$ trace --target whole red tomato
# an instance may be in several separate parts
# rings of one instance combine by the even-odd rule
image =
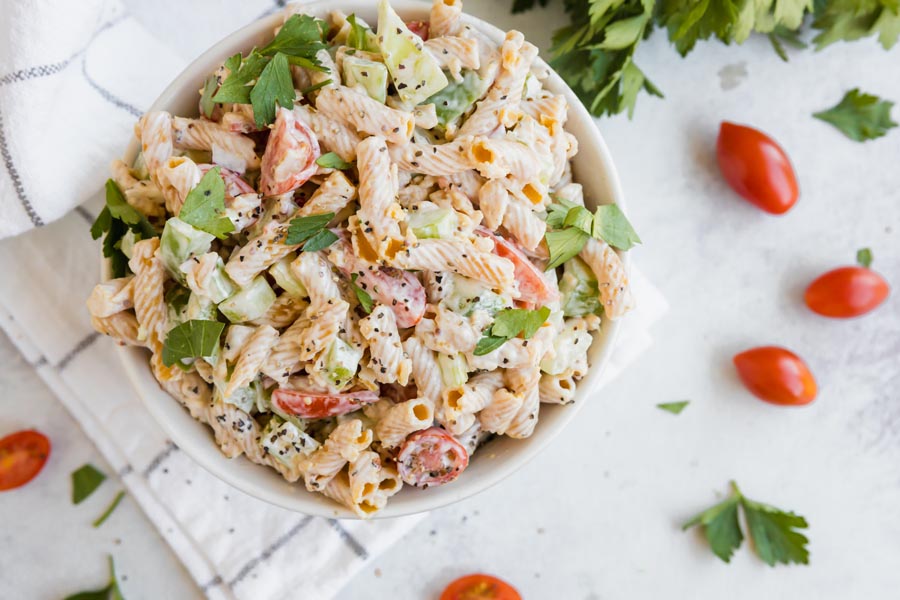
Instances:
[[[812,282],[806,290],[804,298],[807,305],[811,310],[823,316],[835,318],[849,318],[859,316],[869,312],[879,306],[888,296],[890,289],[883,277],[870,269],[860,266],[848,266],[835,269],[825,273]]]
[[[750,349],[734,356],[733,361],[740,377],[747,389],[762,400],[775,404],[796,406],[808,404],[814,400],[817,394],[817,387],[815,379],[806,364],[794,353],[784,348],[773,346],[767,346]]]
[[[798,198],[799,190],[794,170],[785,152],[773,139],[757,129],[724,121],[721,124],[717,144],[717,157],[720,170],[731,188],[741,196],[763,210],[772,214],[783,214],[793,207]]]

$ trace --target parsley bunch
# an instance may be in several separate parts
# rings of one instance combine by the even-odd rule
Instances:
[[[96,240],[106,233],[102,244],[103,256],[110,259],[112,278],[124,277],[128,272],[128,258],[122,248],[123,239],[130,230],[133,235],[133,241],[139,241],[160,235],[145,216],[127,202],[122,192],[114,180],[108,179],[105,186],[105,195],[106,205],[90,228],[92,239]]]
[[[572,23],[555,33],[551,50],[551,64],[566,81],[595,116],[625,112],[633,114],[638,94],[642,91],[661,97],[662,93],[647,77],[634,61],[635,50],[657,27],[666,29],[669,39],[682,56],[686,56],[700,40],[715,38],[726,44],[743,42],[754,32],[767,35],[779,57],[788,60],[784,46],[806,47],[797,35],[810,15],[812,28],[818,31],[812,42],[819,50],[833,43],[876,36],[885,49],[891,48],[900,36],[900,4],[895,0],[562,0]],[[545,7],[550,0],[513,0],[513,13],[528,10],[538,4]]]
[[[288,19],[271,42],[262,48],[253,50],[244,58],[240,53],[231,57],[224,63],[230,74],[218,87],[215,75],[210,76],[204,86],[201,99],[201,108],[206,116],[210,117],[217,103],[252,104],[256,126],[261,128],[275,121],[276,105],[291,108],[295,99],[295,91],[289,65],[295,65],[324,72],[328,70],[316,59],[316,52],[326,48],[325,42],[329,26],[325,21],[306,15],[295,14]]]

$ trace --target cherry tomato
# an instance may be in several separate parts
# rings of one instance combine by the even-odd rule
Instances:
[[[422,318],[426,309],[426,291],[414,274],[401,270],[388,267],[382,267],[377,269],[359,269],[356,284],[371,294],[373,298],[383,305],[389,307],[394,313],[398,328],[406,328],[415,326]]]
[[[376,402],[380,399],[378,393],[373,391],[362,391],[333,394],[282,388],[277,388],[272,394],[272,403],[282,412],[308,419],[317,419],[345,414],[359,409],[364,405]]]
[[[535,305],[542,306],[559,298],[558,292],[550,286],[541,272],[514,243],[502,238],[485,228],[479,227],[475,233],[489,238],[495,242],[494,253],[503,258],[510,260],[514,265],[514,276],[517,282],[520,295],[519,301],[523,303],[531,303]]]
[[[863,315],[878,307],[887,297],[890,290],[886,281],[877,273],[867,268],[859,266],[849,266],[832,270],[822,275],[812,282],[806,290],[804,298],[807,305],[812,311],[823,316],[835,318],[848,318]]]
[[[805,405],[813,401],[817,394],[817,386],[814,378],[808,367],[797,355],[786,349],[774,346],[767,346],[750,349],[734,356],[733,360],[742,381],[749,391],[764,401],[780,405]]]
[[[320,149],[315,135],[303,122],[296,120],[292,111],[285,108],[279,108],[261,162],[260,191],[266,196],[276,196],[295,190],[305,183],[317,170],[316,160],[320,155]]]
[[[49,440],[45,435],[33,430],[27,430],[14,433],[0,439],[0,491],[10,490],[23,486],[37,476],[42,469],[51,452],[51,445]]]
[[[794,170],[785,152],[773,139],[756,129],[724,121],[721,125],[717,145],[717,158],[720,169],[724,177],[733,190],[747,200],[763,210],[772,214],[783,214],[793,207],[798,198],[799,190]]]
[[[490,575],[480,573],[467,575],[459,578],[448,585],[441,595],[440,600],[521,600],[521,596],[511,585],[500,579]]]
[[[407,23],[407,27],[409,28],[411,32],[420,37],[423,41],[427,41],[429,36],[429,23],[421,21],[412,21]]]
[[[398,471],[402,480],[410,485],[427,487],[441,485],[455,480],[467,467],[469,458],[466,449],[450,434],[439,426],[409,434],[404,442],[397,457]]]

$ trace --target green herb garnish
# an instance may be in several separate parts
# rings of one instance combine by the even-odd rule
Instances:
[[[224,328],[224,323],[207,320],[189,320],[171,329],[168,333],[163,348],[162,359],[165,366],[171,366],[180,360],[212,356],[218,347],[219,339]]]
[[[113,560],[110,555],[108,558],[110,573],[109,579],[106,587],[98,590],[81,592],[66,597],[64,600],[125,600],[119,588],[115,572],[115,568]]]
[[[361,306],[366,314],[371,314],[374,303],[372,297],[364,290],[356,284],[358,276],[357,272],[351,275],[351,281],[350,286]]]
[[[683,531],[695,526],[701,526],[714,554],[724,561],[729,563],[734,552],[741,544],[744,538],[739,521],[738,510],[742,508],[748,527],[748,532],[755,552],[766,564],[773,566],[777,563],[788,563],[809,564],[809,554],[807,549],[808,539],[797,530],[809,527],[806,521],[802,516],[745,498],[735,483],[731,482],[732,493],[728,498],[695,516],[683,525]]]
[[[327,228],[328,223],[336,216],[333,212],[321,214],[295,218],[290,222],[285,244],[292,245],[304,244],[303,250],[311,252],[321,250],[329,246],[339,238]]]
[[[225,215],[225,185],[220,173],[220,167],[214,167],[207,172],[196,186],[189,192],[178,216],[183,221],[198,229],[214,235],[221,239],[225,239],[229,233],[235,230],[234,223]]]
[[[126,494],[121,489],[105,510],[91,525],[95,528],[99,528],[104,523],[117,507]]]
[[[671,413],[677,415],[681,413],[684,409],[690,402],[688,399],[683,401],[679,401],[666,403],[660,403],[655,406],[660,409]]]
[[[856,259],[858,264],[866,268],[870,268],[873,261],[873,254],[870,248],[866,247],[858,250],[856,254]]]
[[[491,327],[485,331],[484,335],[477,343],[473,355],[480,356],[485,355],[495,350],[511,339],[521,335],[523,339],[528,340],[535,334],[546,321],[551,311],[549,307],[542,307],[538,310],[518,309],[505,309],[498,312]]]
[[[93,493],[102,483],[106,479],[106,475],[90,464],[85,464],[71,474],[72,484],[72,500],[73,504],[79,504]]]
[[[106,181],[105,190],[106,205],[90,228],[91,236],[95,240],[106,234],[102,245],[104,257],[110,259],[112,276],[116,278],[125,276],[128,272],[128,257],[120,250],[120,241],[129,229],[133,232],[136,241],[158,236],[158,233],[145,216],[132,206],[128,204],[120,189],[114,180],[110,179]]]
[[[348,169],[352,167],[352,163],[347,162],[334,152],[329,152],[322,155],[315,160],[316,164],[324,168],[330,168],[342,170]]]
[[[894,103],[869,94],[863,93],[858,89],[852,89],[845,94],[840,103],[828,110],[816,113],[813,116],[832,125],[852,140],[862,142],[884,136],[890,128],[896,127],[897,123],[891,120],[891,111]],[[897,26],[900,32],[900,17],[898,17]]]

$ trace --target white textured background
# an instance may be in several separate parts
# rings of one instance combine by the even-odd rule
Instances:
[[[645,243],[633,257],[670,300],[672,311],[654,330],[655,346],[598,397],[545,453],[506,482],[472,499],[438,512],[347,586],[341,598],[433,599],[453,577],[476,570],[496,573],[517,585],[526,599],[713,598],[896,598],[900,580],[900,314],[896,296],[869,317],[847,322],[823,320],[806,311],[801,298],[806,283],[826,269],[853,261],[857,247],[871,246],[876,268],[900,286],[900,129],[875,142],[856,144],[809,115],[834,105],[851,86],[900,101],[900,47],[887,54],[872,41],[836,45],[823,52],[791,51],[791,63],[781,63],[762,38],[736,48],[704,43],[683,61],[659,33],[638,52],[638,64],[666,94],[666,100],[641,97],[634,121],[616,117],[599,123],[619,169],[633,221]],[[69,473],[87,460],[104,465],[94,449],[7,340],[0,341],[0,432],[34,425],[54,439],[54,456],[44,473],[24,490],[0,496],[0,597],[57,598],[105,580],[105,553],[116,554],[126,598],[199,598],[199,593],[134,504],[127,499],[100,531],[88,525],[116,490],[109,483],[81,506],[70,505]],[[770,569],[743,547],[729,566],[716,560],[696,535],[679,532],[679,523],[716,499],[734,477],[748,496],[799,512],[810,520],[811,566]],[[718,175],[714,154],[715,134],[722,118],[752,124],[772,134],[789,152],[800,179],[801,201],[786,217],[769,217],[732,195]],[[744,347],[771,343],[789,346],[808,360],[822,389],[815,405],[794,410],[765,405],[742,391],[729,358]],[[224,10],[242,10],[239,2],[125,1],[144,24],[189,59],[215,41],[190,35],[193,20],[215,21]],[[466,9],[505,28],[517,27],[545,48],[551,30],[565,21],[558,7],[512,17],[506,0],[467,0]],[[691,399],[691,405],[678,417],[657,410],[655,403]],[[159,16],[177,8],[178,19]]]

